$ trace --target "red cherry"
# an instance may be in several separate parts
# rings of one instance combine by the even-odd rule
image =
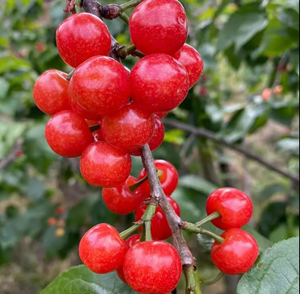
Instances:
[[[67,157],[75,157],[80,156],[88,145],[93,142],[93,137],[85,120],[81,117],[75,113],[71,111],[63,111],[56,114],[50,119],[46,125],[45,130],[45,134],[46,140],[52,150],[56,153],[62,156]]]
[[[64,206],[61,205],[57,207],[56,210],[56,214],[61,215],[65,213],[66,209]]]
[[[105,142],[100,141],[90,144],[83,153],[80,160],[80,168],[83,178],[90,184],[95,186],[110,187],[114,187],[124,183],[129,176],[131,168],[131,159],[130,155],[118,149],[116,149],[109,145]]]
[[[108,28],[102,20],[92,14],[86,13],[78,13],[69,17],[60,24],[56,32],[56,40],[59,53],[62,59],[68,64],[73,67],[76,67],[89,58],[98,55],[108,55],[111,47],[111,37]]]
[[[116,148],[129,152],[133,151],[138,149],[149,142],[152,136],[154,129],[154,118],[152,114],[145,111],[140,108],[136,107],[133,103],[125,106],[117,112],[111,115],[106,116],[102,119],[101,126],[102,134],[105,141]]]
[[[164,126],[160,118],[156,115],[154,115],[154,119],[155,121],[153,134],[151,139],[148,144],[149,144],[150,150],[152,151],[156,149],[160,146],[163,141],[164,137]],[[132,155],[141,156],[141,152],[138,150],[135,151],[131,153]]]
[[[93,135],[95,143],[96,142],[101,141],[105,141],[103,138],[102,133],[100,128],[99,130],[93,131],[92,135]]]
[[[52,69],[45,72],[38,78],[34,86],[33,95],[35,103],[40,110],[49,115],[53,115],[60,111],[67,110],[71,108],[68,95],[68,88],[69,82],[66,80],[67,74],[63,72],[56,70]]]
[[[178,253],[172,245],[168,243],[160,241],[150,241],[146,242],[140,242],[131,247],[126,254],[123,267],[125,278],[129,286],[136,292],[151,293],[169,293],[178,285],[181,276],[182,268],[180,258]]]
[[[125,241],[129,249],[131,247],[140,241],[140,235],[138,234],[134,234],[136,235],[133,235],[127,239]],[[124,275],[123,266],[121,266],[121,267],[117,269],[117,273],[120,279],[125,283],[127,283]]]
[[[116,187],[110,188],[103,188],[102,193],[102,198],[108,209],[117,214],[128,214],[134,211],[143,201],[143,196],[138,189],[132,191],[128,188],[137,182],[137,179],[131,176],[129,176],[127,180],[122,184]]]
[[[211,214],[216,211],[220,211],[221,217],[211,221],[215,226],[223,230],[234,228],[238,228],[243,226],[248,223],[252,215],[253,211],[253,207],[251,199],[243,192],[239,190],[232,188],[223,188],[215,190],[207,199],[206,206],[207,215]]]
[[[115,270],[120,267],[123,263],[124,258],[128,247],[127,246],[124,240],[121,239],[119,233],[115,228],[108,224],[103,223],[95,226],[90,229],[85,233],[80,242],[79,247],[79,255],[83,263],[92,271],[96,273],[101,274],[107,273]]]
[[[128,102],[130,94],[129,76],[124,67],[117,61],[109,57],[98,56],[89,59],[76,68],[69,85],[69,94],[73,102],[79,104],[85,111],[94,113],[100,116],[108,115],[117,111]]]
[[[187,44],[183,44],[185,45],[174,55],[174,58],[178,60],[181,64],[183,64],[188,73],[189,76],[190,88],[194,86],[200,77],[202,73],[204,65],[203,64],[203,60],[201,56],[196,49],[191,46]]]
[[[159,178],[163,189],[166,195],[171,195],[174,191],[176,188],[178,184],[178,173],[175,167],[170,163],[164,160],[156,160],[154,161],[156,169],[161,171],[162,173]],[[149,197],[150,193],[150,186],[148,181],[144,182],[139,188],[142,193],[145,197]],[[147,174],[146,170],[144,168],[139,175],[138,179],[140,180],[140,179],[144,178]]]
[[[86,111],[83,107],[76,103],[72,97],[70,97],[70,102],[72,110],[78,114],[82,117],[89,120],[96,120],[100,121],[101,120],[101,116],[93,111]]]
[[[130,75],[130,81],[133,101],[144,109],[150,112],[159,112],[170,111],[179,105],[186,98],[189,88],[189,82],[188,75],[183,65],[173,58],[165,54],[151,54],[138,61],[133,68]]]
[[[92,126],[99,125],[99,121],[97,120],[92,120],[86,119],[87,124],[90,126]]]
[[[155,114],[159,117],[162,118],[163,118],[168,115],[168,112],[159,112]]]
[[[218,269],[226,274],[231,275],[235,275],[242,274],[250,270],[253,266],[258,256],[259,252],[259,248],[257,243],[253,236],[246,232],[240,229],[234,228],[224,232],[221,236],[225,239],[222,244],[217,242],[214,243],[211,252],[211,259]]]
[[[151,221],[151,228],[152,238],[155,240],[163,240],[168,238],[171,237],[172,233],[167,221],[166,217],[164,213],[160,207],[157,207],[156,210],[155,214]],[[141,205],[135,212],[135,221],[139,221],[142,217],[147,207],[147,205]],[[168,197],[168,200],[173,208],[177,215],[180,216],[180,208],[176,201],[173,199]]]
[[[141,51],[146,54],[159,53],[165,53],[171,55],[175,53],[183,46],[187,36],[188,27],[186,14],[184,9],[180,2],[176,0],[145,0],[135,8],[130,16],[129,25],[131,39],[134,45]]]

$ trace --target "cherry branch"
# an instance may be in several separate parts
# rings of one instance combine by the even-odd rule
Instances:
[[[9,165],[13,162],[18,158],[20,152],[22,152],[22,150],[23,140],[17,140],[14,144],[10,152],[6,157],[1,160],[0,161],[0,170],[3,169]]]
[[[255,161],[259,163],[269,169],[281,175],[290,179],[295,183],[299,184],[299,177],[292,174],[278,167],[261,157],[247,149],[243,146],[230,143],[223,139],[217,136],[213,133],[205,129],[196,127],[188,124],[169,119],[164,119],[163,121],[166,125],[171,127],[180,129],[195,135],[199,137],[204,137],[233,150],[237,152],[242,154],[251,160]]]
[[[169,202],[162,188],[157,175],[156,168],[154,164],[154,160],[150,149],[148,145],[146,145],[141,148],[142,158],[143,164],[148,175],[148,178],[151,189],[151,201],[156,202],[162,209],[166,216],[169,225],[172,232],[173,243],[179,253],[184,271],[188,280],[189,290],[193,293],[195,285],[194,277],[190,273],[193,268],[194,262],[194,258],[188,247],[188,246],[182,234],[182,230],[183,222],[179,216],[175,212]]]

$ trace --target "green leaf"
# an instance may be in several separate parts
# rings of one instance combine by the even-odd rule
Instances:
[[[295,154],[299,155],[299,139],[297,138],[285,138],[281,140],[277,143],[277,147],[281,150],[284,151],[293,152],[291,153]]]
[[[299,237],[282,241],[274,245],[263,253],[255,267],[249,272],[243,275],[238,285],[237,294],[294,294],[299,293]]]
[[[7,71],[19,69],[17,70],[28,69],[30,68],[30,63],[24,60],[21,60],[14,57],[3,57],[1,58],[0,59],[0,74]]]
[[[137,293],[132,290],[118,278],[115,272],[103,275],[99,275],[92,272],[84,266],[82,265],[75,267],[71,268],[58,277],[40,293],[43,294],[59,294],[57,293],[66,294],[114,294],[119,293],[126,294],[130,294]]]
[[[251,3],[244,6],[231,15],[229,19],[220,33],[219,38],[218,46],[219,50],[225,50],[233,44],[235,45],[235,51],[238,51],[259,32],[265,29],[268,25],[268,21],[265,10],[262,10],[257,3]]]
[[[184,132],[182,130],[178,130],[176,129],[174,130],[166,131],[164,136],[164,140],[165,142],[174,143],[179,145],[183,144],[185,140],[184,136]]]
[[[179,186],[187,188],[190,188],[200,192],[208,195],[218,188],[218,187],[213,184],[210,182],[199,176],[193,175],[187,175],[180,178]]]
[[[10,86],[8,81],[3,78],[0,78],[0,100],[4,98],[6,98],[6,96],[8,92]]]
[[[259,193],[258,200],[261,202],[263,202],[269,199],[274,195],[278,193],[283,193],[287,192],[287,191],[286,187],[282,184],[276,183],[277,184],[272,184],[267,186]]]

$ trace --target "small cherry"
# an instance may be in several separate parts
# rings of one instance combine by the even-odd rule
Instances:
[[[257,243],[253,236],[246,232],[242,230],[237,228],[233,228],[226,231],[220,237],[224,238],[224,242],[220,243],[216,241],[213,245],[211,252],[211,257],[213,262],[219,270],[229,275],[235,275],[242,274],[250,270],[253,266],[259,254],[259,248]]]
[[[163,240],[168,238],[171,237],[172,233],[167,221],[166,217],[164,213],[160,207],[157,207],[154,215],[151,221],[151,232],[153,240]],[[135,221],[140,221],[144,213],[147,208],[147,205],[141,205],[135,212]],[[177,215],[180,216],[180,208],[176,201],[169,197],[167,198]],[[142,230],[142,228],[139,229]]]
[[[156,115],[154,115],[154,129],[153,134],[150,141],[148,143],[149,146],[151,151],[155,150],[156,149],[162,144],[164,137],[164,126],[162,120]],[[137,151],[131,152],[132,155],[141,156],[141,152],[139,150],[135,150]]]
[[[136,235],[133,235],[127,239],[125,241],[128,247],[129,248],[130,248],[134,245],[140,241],[140,235],[138,234],[134,234]],[[127,284],[126,280],[124,275],[123,266],[122,266],[117,269],[117,273],[119,277],[123,282]]]
[[[146,110],[153,113],[170,111],[175,108],[186,98],[189,88],[189,79],[188,74],[184,66],[171,56],[164,54],[150,54],[137,62],[134,66],[130,74],[131,94],[132,99],[137,105]]]
[[[89,113],[93,113],[100,116],[104,116],[116,112],[129,101],[130,93],[129,75],[122,65],[111,57],[101,56],[97,56],[89,59],[84,62],[77,67],[71,79],[69,87],[69,94],[73,104],[77,104],[85,111]],[[84,117],[89,119],[89,117]]]
[[[166,195],[171,195],[174,191],[176,188],[178,184],[178,173],[175,167],[170,163],[164,160],[155,160],[154,163],[157,170],[161,171],[161,175],[159,177],[160,182],[164,191]],[[145,198],[150,196],[150,186],[148,181],[147,181],[141,185],[139,188]],[[140,180],[146,176],[147,176],[147,172],[144,168],[139,175],[138,179]]]
[[[131,166],[131,159],[130,155],[122,151],[111,146],[105,142],[99,141],[91,144],[86,148],[81,157],[80,162],[80,167],[81,173],[84,179],[90,184],[95,186],[108,187],[114,187],[124,183],[130,174]]]
[[[139,190],[140,189],[136,189],[132,192],[129,187],[137,182],[137,179],[131,176],[129,176],[127,180],[122,184],[116,187],[110,188],[103,188],[102,193],[102,198],[108,209],[117,214],[128,214],[132,212],[139,206],[140,206],[143,201],[143,196]]]
[[[68,95],[68,90],[69,82],[66,80],[67,74],[58,70],[51,69],[43,73],[37,80],[34,86],[33,95],[35,103],[40,110],[49,115],[53,115],[61,111],[71,109],[71,107]]]
[[[176,249],[171,244],[160,241],[148,241],[146,242],[138,242],[129,249],[124,260],[123,268],[125,279],[129,286],[136,292],[159,294],[172,292],[179,282],[182,271],[182,267],[179,255]]]
[[[80,242],[79,247],[79,255],[83,263],[92,271],[96,273],[101,274],[107,273],[115,270],[119,268],[123,263],[125,255],[127,251],[127,245],[124,240],[122,240],[118,232],[115,228],[108,224],[103,223],[95,226],[90,229],[85,233]]]
[[[176,0],[145,0],[134,9],[130,17],[129,26],[131,39],[134,45],[141,51],[146,54],[159,53],[165,53],[171,55],[175,53],[183,46],[187,36],[188,29],[186,13],[180,2]]]
[[[232,188],[222,188],[215,191],[207,197],[206,207],[206,211],[208,215],[218,211],[222,216],[211,221],[217,227],[223,230],[234,228],[240,228],[248,223],[252,215],[253,211],[253,207],[251,199],[242,191]]]
[[[123,107],[117,112],[111,115],[105,116],[102,120],[101,125],[101,129],[104,140],[109,144],[119,149],[123,150],[127,152],[131,152],[136,150],[146,144],[151,140],[154,129],[154,118],[152,114],[138,107],[133,103]]]
[[[89,58],[98,55],[108,55],[111,47],[111,38],[109,30],[103,21],[99,18],[89,13],[78,13],[69,17],[60,24],[56,32],[56,40],[59,53],[62,59],[68,64],[73,67],[76,67]]]
[[[93,142],[93,137],[87,124],[84,118],[80,117],[79,115],[72,111],[63,111],[56,114],[50,119],[46,125],[45,130],[45,135],[47,142],[52,150],[56,153],[62,156],[67,157],[76,157],[81,155],[88,145]]]
[[[174,58],[178,60],[181,64],[183,64],[188,73],[190,85],[189,86],[190,88],[194,86],[200,77],[202,73],[204,65],[203,60],[201,56],[196,49],[191,46],[187,44],[183,44],[185,45],[174,55]]]

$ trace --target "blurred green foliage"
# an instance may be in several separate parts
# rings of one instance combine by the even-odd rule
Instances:
[[[67,16],[63,11],[65,4],[63,0],[8,0],[1,3],[0,18],[1,29],[0,34],[0,164],[12,155],[13,159],[0,170],[0,263],[7,263],[16,244],[26,236],[43,243],[48,257],[66,257],[69,251],[76,247],[83,231],[97,222],[110,222],[122,230],[132,222],[133,216],[120,217],[108,212],[101,199],[101,191],[85,184],[80,175],[77,161],[60,158],[49,149],[44,138],[44,126],[48,118],[33,104],[32,89],[37,77],[47,69],[54,68],[69,72],[70,70],[59,57],[55,42],[55,31],[58,24]],[[189,19],[189,43],[202,54],[205,65],[204,74],[182,105],[167,117],[208,129],[231,143],[244,143],[250,135],[260,132],[271,121],[288,130],[272,142],[276,154],[274,162],[293,173],[298,174],[299,139],[293,130],[297,129],[299,102],[299,3],[295,0],[260,1],[198,0],[183,0]],[[222,146],[215,145],[205,139],[193,138],[183,131],[166,128],[165,140],[162,146],[154,152],[154,157],[169,160],[177,167],[181,175],[179,187],[172,196],[180,203],[183,220],[196,221],[205,215],[204,205],[207,195],[216,187],[230,184],[240,186],[235,180],[234,173],[225,173],[221,167],[231,167],[232,156],[223,152]],[[299,217],[297,188],[284,178],[268,173],[265,179],[255,179],[259,184],[251,187],[254,202],[257,208],[255,219],[259,233],[275,242],[297,235]],[[119,42],[126,45],[130,42],[127,25],[119,19],[106,22],[111,32]],[[51,227],[47,222],[50,217],[66,220],[65,233],[60,238],[56,234],[57,226]],[[278,85],[282,85],[282,91],[265,100],[261,94],[265,88],[274,88]],[[132,174],[136,176],[141,168],[141,161],[134,157]],[[134,58],[127,58],[123,63],[130,68],[135,62]],[[65,206],[64,214],[57,214],[58,206]],[[205,264],[199,268],[205,275]],[[106,0],[102,4],[110,3]]]

